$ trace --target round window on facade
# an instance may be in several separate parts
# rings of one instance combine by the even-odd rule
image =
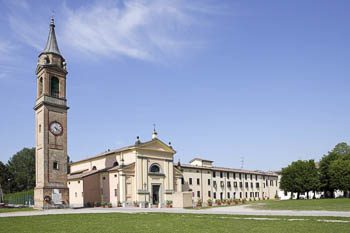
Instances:
[[[157,164],[152,164],[150,168],[150,172],[155,173],[160,173],[160,166]]]

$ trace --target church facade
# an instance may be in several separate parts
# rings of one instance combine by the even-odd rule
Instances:
[[[212,165],[213,161],[197,158],[191,160],[189,164],[174,163],[174,156],[176,152],[171,145],[165,143],[158,139],[156,130],[154,130],[151,141],[141,142],[138,137],[135,144],[122,148],[105,152],[93,157],[71,163],[71,172],[68,176],[68,184],[71,207],[79,207],[91,205],[95,203],[109,203],[113,206],[128,206],[136,204],[143,206],[146,202],[163,208],[170,201],[174,207],[189,207],[199,201],[206,203],[210,200],[239,199],[258,199],[267,198],[274,199],[279,190],[279,185],[277,181],[277,175],[267,172],[217,167]]]

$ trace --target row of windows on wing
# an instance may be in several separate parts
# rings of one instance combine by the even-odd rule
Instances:
[[[271,186],[275,186],[274,185],[273,179],[272,181],[271,179],[269,183],[267,179],[266,182],[264,182],[263,184],[265,189],[265,183],[266,183],[266,186],[268,186],[270,182],[270,187]],[[220,186],[223,187],[225,186],[225,182],[224,181],[220,181]],[[232,182],[233,186],[234,187],[238,187],[238,182]],[[227,181],[227,187],[231,187],[231,181]],[[189,178],[189,182],[188,180],[189,185],[192,185],[192,178]],[[217,183],[214,179],[213,184],[214,185],[212,186],[217,187]],[[243,182],[239,182],[239,187],[242,188],[243,186]],[[245,187],[248,188],[249,188],[249,183],[247,182],[245,182]],[[197,178],[197,185],[200,185],[200,180],[201,179]],[[260,183],[257,182],[256,184],[256,188],[258,188],[260,187]],[[211,179],[208,179],[208,185],[211,185]],[[253,188],[254,188],[254,184],[252,181],[250,187]],[[181,183],[184,184],[185,182],[183,177]],[[275,180],[276,184],[277,187],[277,180]]]
[[[258,175],[249,174],[245,174],[232,172],[233,173],[227,172],[226,173],[226,177],[229,179],[231,177],[234,179],[236,179],[236,175],[240,178],[238,179],[242,179],[243,175],[244,175],[245,180],[247,180],[249,176],[251,180],[253,180],[255,176],[255,180],[258,180]],[[220,178],[224,178],[225,177],[224,172],[218,172],[214,171],[213,170],[212,175],[214,179],[217,175],[215,174],[219,173],[220,174]],[[263,177],[263,180],[267,179],[266,178],[265,176],[261,176]],[[199,173],[199,170],[197,170],[197,173]],[[210,171],[208,171],[208,174],[210,174]],[[229,175],[232,174],[231,176]]]
[[[56,77],[52,77],[50,80],[50,94],[53,98],[54,97],[58,98],[59,96],[59,79]],[[39,81],[39,94],[40,96],[43,92],[43,78],[41,77]]]
[[[242,179],[243,175],[246,180],[249,178],[252,180],[254,179],[254,176],[257,181],[258,179],[258,175],[248,174],[237,173],[233,172],[232,175],[233,178],[236,179],[236,174],[238,175],[239,179]],[[224,172],[220,172],[220,178],[224,178]],[[226,172],[226,177],[229,178],[230,178],[230,172]],[[217,172],[213,171],[213,176],[215,179]],[[263,179],[264,181],[266,177],[265,176],[261,176],[263,177]]]
[[[237,193],[235,192],[232,193],[232,196],[230,192],[227,192],[227,196],[225,197],[224,198],[224,193],[222,192],[219,193],[220,197],[217,198],[217,193],[215,192],[213,192],[213,199],[218,199],[222,200],[228,198],[226,199],[230,199],[231,197],[234,199],[239,198],[244,198],[243,195],[244,193],[242,192]],[[249,197],[252,198],[259,198],[260,196],[259,192],[249,192]],[[201,195],[200,191],[197,191],[197,197],[200,198],[201,196]],[[211,198],[211,191],[208,191],[208,197]],[[245,192],[245,199],[246,198],[248,198],[248,192]],[[194,192],[192,192],[192,196],[194,197]],[[263,197],[265,193],[263,191],[262,195]]]
[[[150,172],[153,173],[160,173],[160,165],[158,164],[152,164],[150,167]],[[113,167],[120,165],[119,164],[118,162],[114,162],[113,165]],[[97,168],[98,167],[94,166],[93,165],[92,170],[97,170]]]

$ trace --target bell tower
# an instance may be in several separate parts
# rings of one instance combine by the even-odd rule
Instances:
[[[48,39],[44,50],[39,56],[36,72],[37,80],[37,95],[35,107],[36,153],[36,185],[34,193],[34,207],[40,209],[53,207],[59,205],[69,205],[69,191],[67,185],[67,111],[68,109],[66,97],[66,77],[68,73],[66,69],[66,62],[59,50],[56,38],[54,20],[52,17],[50,25],[50,29]]]

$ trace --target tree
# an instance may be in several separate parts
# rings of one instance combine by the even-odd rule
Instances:
[[[0,161],[0,184],[4,193],[8,193],[9,188],[8,179],[10,178],[8,170],[6,166]]]
[[[333,150],[333,152],[337,153],[340,156],[345,156],[350,155],[350,146],[346,144],[348,143],[343,142],[342,143],[338,143]]]
[[[67,155],[67,174],[71,173],[70,172],[70,163],[72,163],[72,161],[70,159],[69,155]]]
[[[318,191],[320,187],[320,183],[318,171],[315,164],[314,160],[308,160],[310,161],[305,161],[305,170],[306,168],[304,180],[305,180],[305,189],[307,192],[307,197],[309,200],[309,191],[313,191],[314,195],[313,197],[315,198],[316,191]]]
[[[300,178],[300,169],[298,169],[299,165],[298,164],[300,160],[299,161],[293,162],[287,167],[282,169],[281,177],[280,188],[286,192],[290,192],[293,194],[295,191],[297,194],[297,198],[299,199],[300,192],[302,192],[302,187],[301,189],[302,184],[302,180]]]
[[[7,168],[11,176],[10,185],[9,183],[12,192],[16,191],[20,191],[32,189],[35,187],[35,148],[25,148],[18,152],[10,158],[7,164]]]
[[[329,167],[330,183],[331,187],[335,190],[341,190],[345,193],[350,191],[350,160],[338,159],[333,161],[332,161]]]
[[[335,148],[326,155],[323,156],[320,162],[319,172],[320,174],[320,181],[321,183],[320,188],[324,193],[326,197],[334,197],[334,190],[335,192],[334,186],[331,181],[331,175],[329,172],[330,164],[334,161],[341,158],[344,159],[350,159],[350,146],[343,142],[336,145]]]
[[[297,192],[297,199],[299,199],[301,193],[307,192],[308,197],[309,199],[309,192],[314,190],[314,192],[318,189],[319,185],[318,175],[314,160],[305,161],[300,160],[293,162],[286,168],[283,168],[281,175],[282,175],[280,184],[280,188],[286,192],[293,192],[291,193]]]

